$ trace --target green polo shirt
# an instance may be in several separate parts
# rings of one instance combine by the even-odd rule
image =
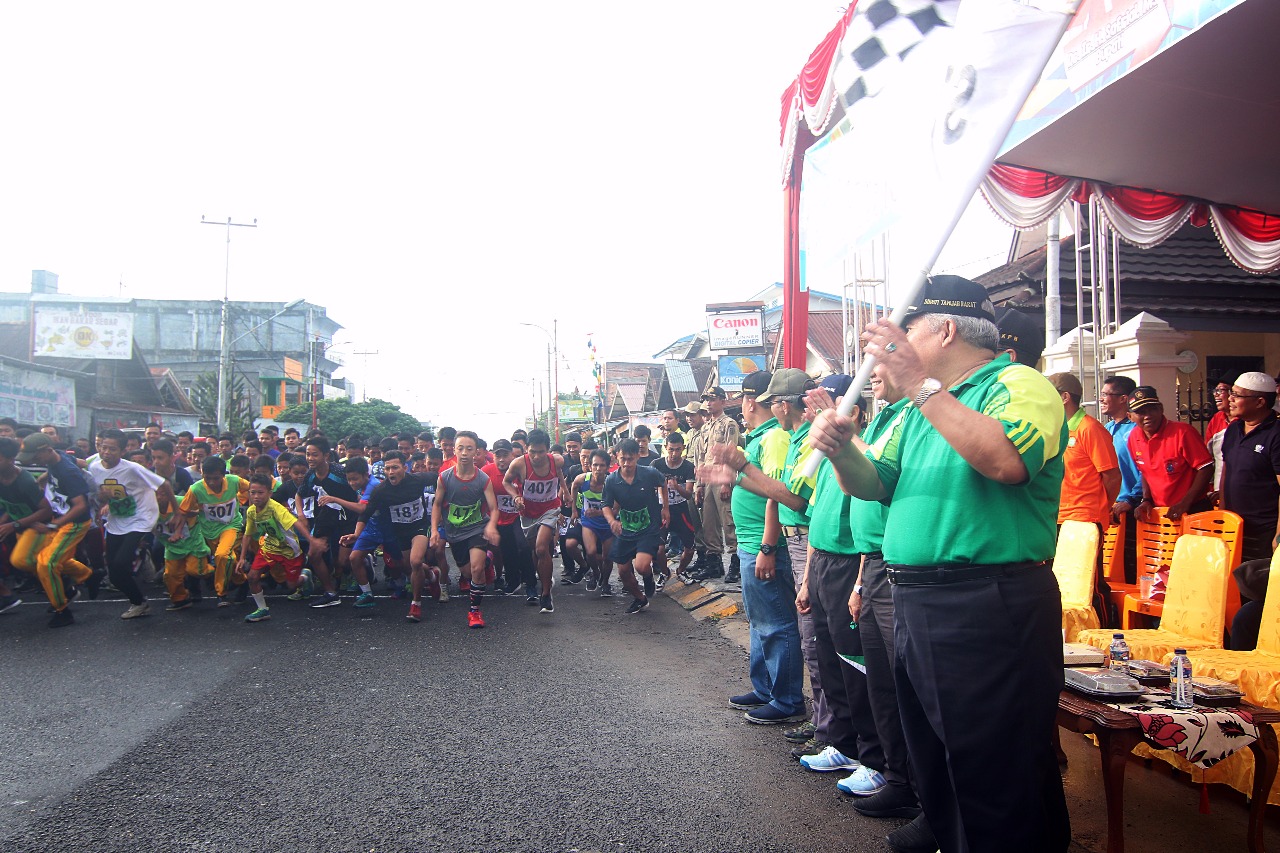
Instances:
[[[790,435],[790,442],[783,468],[781,480],[792,493],[810,501],[816,485],[816,475],[811,477],[803,477],[801,473],[813,451],[812,443],[807,440],[810,426],[809,421],[803,421]],[[780,523],[785,526],[811,526],[811,516],[807,508],[803,511],[795,510],[779,503],[779,513]]]
[[[828,458],[823,458],[816,477],[816,483],[809,505],[810,519],[809,544],[815,549],[834,554],[856,554],[848,515],[853,498],[843,491],[835,474],[834,468]]]
[[[855,553],[865,554],[882,551],[889,502],[852,499],[849,514],[849,525]],[[868,457],[874,459],[883,454],[887,445],[898,439],[902,420],[909,401],[903,398],[881,410],[862,433],[862,439],[869,447]]]
[[[769,477],[780,479],[790,442],[790,433],[779,427],[776,418],[770,419],[746,435],[745,453],[748,461],[760,469]],[[731,493],[731,508],[736,530],[738,545],[744,553],[753,554],[758,552],[764,535],[766,499],[736,486]]]
[[[1029,367],[1013,363],[1004,353],[949,390],[964,405],[998,421],[1024,462],[1029,478],[1019,485],[1005,485],[980,475],[940,435],[917,408],[906,409],[897,439],[887,443],[879,456],[871,459],[891,497],[882,549],[888,564],[915,566],[958,564],[983,565],[1045,560],[1053,556],[1056,537],[1056,518],[1063,473],[1062,457],[1068,433],[1062,399],[1045,377]]]

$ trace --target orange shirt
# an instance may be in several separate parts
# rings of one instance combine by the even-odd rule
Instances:
[[[1118,469],[1119,465],[1111,435],[1101,423],[1080,409],[1068,420],[1069,436],[1068,445],[1064,453],[1064,472],[1057,523],[1069,520],[1108,524],[1111,506],[1101,477],[1102,472]]]

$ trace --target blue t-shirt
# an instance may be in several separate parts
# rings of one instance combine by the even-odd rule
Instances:
[[[1112,436],[1122,478],[1122,486],[1117,498],[1117,502],[1126,502],[1135,507],[1142,501],[1142,482],[1140,472],[1131,455],[1128,444],[1128,437],[1135,425],[1133,421],[1126,419],[1122,421],[1109,421],[1105,426]]]
[[[620,471],[613,472],[606,478],[602,498],[603,506],[614,508],[615,516],[622,526],[622,532],[619,538],[626,540],[635,540],[658,531],[662,526],[660,489],[666,489],[665,478],[653,468],[637,465],[634,482],[628,483],[622,477]]]

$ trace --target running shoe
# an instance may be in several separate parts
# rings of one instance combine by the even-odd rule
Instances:
[[[813,738],[816,732],[816,725],[811,721],[807,720],[798,727],[784,731],[783,736],[788,740],[793,742],[802,743]]]
[[[194,603],[190,597],[179,601],[171,601],[167,606],[165,610],[171,612],[185,610],[193,606]]]
[[[142,603],[130,606],[120,617],[126,620],[137,618],[149,614],[150,610],[149,602],[145,601]]]
[[[59,611],[56,611],[50,619],[47,624],[49,628],[56,628],[68,626],[74,624],[74,618],[69,607],[66,607]]]
[[[596,592],[599,586],[597,577],[594,571],[589,571],[586,576],[586,581],[585,588],[587,592]]]
[[[286,595],[287,600],[297,602],[303,601],[305,597],[302,591],[301,587],[294,589],[287,597]]]
[[[669,573],[663,573],[657,575],[654,581],[656,590],[662,590],[664,587],[669,577]]]
[[[302,591],[303,598],[307,598],[314,594],[315,590],[315,583],[313,574],[310,568],[303,568],[300,574],[301,581],[299,587]]]
[[[825,749],[814,755],[801,756],[799,760],[802,766],[811,771],[818,772],[851,771],[858,769],[861,765],[859,761],[844,755],[839,749],[832,745],[828,745]]]
[[[478,610],[468,610],[468,627],[474,629],[484,628],[485,624],[480,611]]]
[[[538,605],[540,601],[539,596],[535,594],[531,594],[526,597],[526,606],[534,606]]]
[[[607,582],[601,585],[599,591],[601,597],[612,597],[614,594],[611,584]]]
[[[372,592],[363,592],[363,590],[355,600],[353,606],[357,608],[370,608],[376,605]]]
[[[649,605],[648,598],[644,599],[635,599],[626,611],[626,615],[634,615],[648,609]]]
[[[449,601],[449,595],[447,589],[447,582],[441,582],[439,587],[438,602],[443,603]]]
[[[541,604],[540,613],[554,613],[554,605],[552,596],[549,594],[541,597]]]
[[[406,616],[407,621],[414,622],[416,623],[421,621],[421,604],[418,602],[411,602],[408,612]]]
[[[754,691],[748,693],[731,696],[728,701],[730,707],[741,710],[751,710],[762,706],[768,704],[767,700]]]
[[[560,580],[560,584],[565,586],[576,585],[580,581],[571,574],[567,572],[561,574]]]
[[[792,757],[798,760],[806,756],[811,756],[819,754],[831,744],[812,738],[807,741],[792,749],[791,752]]]
[[[882,790],[886,786],[886,781],[880,773],[866,766],[860,766],[851,775],[839,781],[836,786],[841,792],[856,796],[870,796]]]
[[[217,608],[224,608],[230,606],[231,602],[225,595],[217,597]]]
[[[337,606],[341,604],[341,599],[338,594],[331,592],[325,592],[319,599],[309,605],[313,608],[325,608]]]
[[[744,716],[747,722],[760,725],[774,725],[801,721],[808,715],[804,708],[797,712],[788,714],[772,705],[764,705],[748,712]]]
[[[21,599],[15,595],[0,596],[0,613],[4,613],[14,609],[22,603]]]
[[[246,616],[244,621],[248,623],[254,623],[269,620],[271,616],[269,608],[260,608],[255,610]]]

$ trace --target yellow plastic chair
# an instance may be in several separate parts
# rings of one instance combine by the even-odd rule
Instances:
[[[1171,566],[1176,541],[1182,532],[1182,522],[1170,520],[1167,516],[1168,507],[1152,508],[1147,521],[1138,520],[1136,526],[1137,578],[1145,574],[1155,575],[1162,567]],[[1133,627],[1132,615],[1138,613],[1158,619],[1163,615],[1163,602],[1140,598],[1140,588],[1135,587],[1127,591],[1120,604],[1121,620],[1121,629],[1127,631]]]
[[[1065,642],[1074,642],[1079,630],[1101,627],[1098,616],[1092,604],[1096,567],[1099,535],[1097,524],[1069,520],[1063,522],[1059,532],[1053,564],[1053,569],[1058,581],[1062,602],[1062,624]]]
[[[1161,660],[1178,646],[1190,650],[1221,649],[1224,626],[1226,590],[1229,578],[1226,546],[1217,538],[1191,535],[1179,537],[1175,543],[1161,629],[1132,629],[1123,631],[1133,659]],[[1113,632],[1105,629],[1080,631],[1076,640],[1105,650],[1109,647]]]
[[[1221,539],[1228,548],[1228,569],[1233,570],[1241,564],[1244,521],[1238,514],[1223,510],[1215,510],[1183,516],[1183,534],[1212,536]],[[1238,587],[1233,583],[1228,587],[1226,617],[1226,626],[1230,626],[1241,605]]]

